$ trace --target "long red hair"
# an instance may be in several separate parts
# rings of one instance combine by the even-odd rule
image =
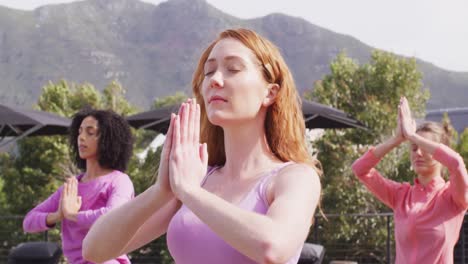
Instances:
[[[229,29],[220,33],[217,39],[212,42],[202,54],[192,80],[192,88],[195,96],[201,107],[201,142],[207,142],[208,146],[209,162],[209,166],[224,165],[226,160],[224,142],[224,134],[222,128],[214,125],[210,123],[207,117],[203,98],[201,94],[201,88],[204,78],[204,66],[213,48],[220,40],[228,38],[236,39],[252,51],[261,64],[263,71],[263,76],[268,83],[274,83],[279,85],[279,89],[275,102],[268,108],[265,121],[266,138],[269,146],[273,154],[279,159],[285,162],[290,161],[309,164],[320,174],[321,173],[319,161],[311,157],[307,150],[305,135],[305,124],[301,108],[301,100],[297,92],[292,75],[279,50],[273,43],[251,30],[242,29]]]

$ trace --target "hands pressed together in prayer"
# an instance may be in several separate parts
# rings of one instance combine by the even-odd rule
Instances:
[[[49,214],[46,220],[47,225],[52,226],[59,222],[60,222],[64,219],[72,220],[73,221],[77,221],[77,215],[81,207],[82,202],[81,200],[81,196],[78,196],[78,182],[75,177],[71,177],[66,180],[63,186],[62,192],[61,193],[58,207],[56,212]]]
[[[416,133],[416,123],[414,119],[412,117],[411,112],[408,101],[405,97],[401,97],[400,102],[398,109],[398,118],[396,136],[398,138],[402,141],[406,140],[410,140],[410,142],[412,138]]]
[[[81,207],[82,201],[80,196],[78,196],[78,180],[74,177],[70,177],[72,178],[67,179],[62,192],[61,199],[59,206],[59,211],[60,209],[64,218],[69,220],[76,221],[77,219],[77,215]]]
[[[200,183],[207,171],[208,160],[207,143],[200,144],[200,106],[196,103],[195,99],[189,99],[182,104],[177,115],[173,114],[171,116],[170,125],[166,136],[166,140],[162,151],[158,177],[156,184],[161,190],[167,194],[174,194],[180,201],[184,194],[196,188],[200,188]]]

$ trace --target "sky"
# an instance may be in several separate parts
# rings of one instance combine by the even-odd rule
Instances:
[[[448,70],[468,72],[468,14],[468,0],[321,0],[208,0],[206,1],[224,12],[244,19],[264,16],[273,13],[281,13],[302,18],[316,25],[336,32],[354,37],[373,47],[393,52],[397,54],[419,58]],[[76,0],[0,0],[0,5],[26,10],[31,10],[42,5],[71,2]],[[159,0],[143,0],[147,2],[157,4],[165,1]]]

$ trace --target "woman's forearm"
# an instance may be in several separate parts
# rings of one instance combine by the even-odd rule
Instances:
[[[435,151],[440,145],[440,143],[436,142],[433,141],[424,137],[423,137],[416,133],[415,133],[409,137],[409,141],[415,144],[423,151],[432,155]]]
[[[162,192],[155,184],[143,193],[127,203],[119,207],[115,208],[99,218],[92,226],[84,240],[83,245],[83,257],[88,260],[95,262],[102,262],[119,256],[126,247],[126,246],[132,239],[138,230],[154,213],[160,209],[173,198],[173,195]]]
[[[443,165],[443,166],[447,167],[450,173],[450,190],[454,200],[460,205],[464,208],[468,208],[468,175],[465,164],[462,157],[456,152],[449,147],[440,143],[438,147],[434,152],[433,157]]]
[[[49,227],[51,227],[56,226],[54,225],[62,220],[62,216],[57,212],[52,212],[54,213],[49,213],[46,218],[46,225]]]
[[[376,146],[373,151],[374,155],[379,159],[383,158],[384,156],[396,147],[400,145],[403,141],[403,140],[397,137],[392,137]]]

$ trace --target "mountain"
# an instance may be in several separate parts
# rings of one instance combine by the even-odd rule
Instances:
[[[254,29],[274,42],[279,46],[293,72],[298,88],[301,92],[313,86],[314,82],[329,72],[329,63],[342,50],[361,63],[367,62],[373,48],[352,37],[336,33],[312,24],[303,19],[279,14],[274,14],[254,19],[240,19],[220,11],[203,0],[170,0],[156,6],[135,0],[90,0],[63,4],[44,6],[31,11],[21,11],[0,6],[0,103],[4,102],[28,105],[36,101],[44,84],[51,80],[55,82],[62,78],[79,83],[88,81],[101,89],[113,79],[119,80],[127,90],[127,96],[132,103],[147,108],[156,97],[162,97],[181,90],[189,92],[192,75],[201,52],[218,33],[226,28],[245,27]],[[468,72],[450,72],[418,59],[418,64],[424,75],[424,86],[429,88],[433,96],[428,103],[428,109],[466,106],[468,99]]]

